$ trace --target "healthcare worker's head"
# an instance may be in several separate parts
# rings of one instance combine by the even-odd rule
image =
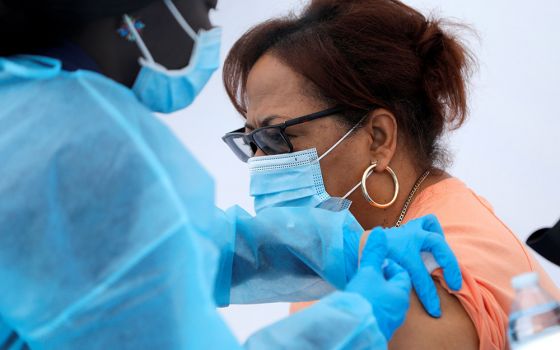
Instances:
[[[220,30],[212,27],[208,13],[217,6],[217,0],[0,0],[0,56],[20,54],[40,54],[69,43],[79,46],[95,63],[99,71],[108,77],[133,89],[141,101],[155,112],[172,112],[188,106],[204,86],[219,64]]]
[[[396,0],[313,0],[300,15],[292,15],[268,21],[248,31],[233,47],[224,65],[224,80],[227,91],[236,108],[246,119],[246,127],[237,134],[229,134],[224,139],[242,160],[248,160],[252,170],[252,194],[262,197],[256,207],[289,202],[298,196],[295,185],[288,185],[289,178],[295,183],[305,175],[291,165],[303,160],[312,161],[316,158],[297,151],[317,149],[326,190],[331,197],[348,197],[352,202],[351,210],[364,226],[393,225],[415,183],[429,170],[437,176],[442,176],[446,158],[440,143],[444,131],[461,127],[467,114],[467,82],[473,59],[455,35],[438,20],[427,18],[417,11]],[[279,194],[290,187],[291,195],[281,198]],[[291,168],[291,173],[278,174],[284,169]],[[285,154],[296,154],[290,159]],[[264,178],[268,174],[268,186]],[[430,177],[425,183],[435,180]],[[260,129],[272,125],[276,127]]]

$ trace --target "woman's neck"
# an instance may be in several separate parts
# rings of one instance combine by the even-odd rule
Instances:
[[[351,210],[354,215],[364,229],[369,230],[377,226],[388,227],[393,227],[398,220],[409,197],[412,190],[424,172],[414,172],[416,173],[403,176],[399,178],[400,190],[397,199],[393,205],[386,209],[382,209],[371,206],[364,198],[361,193],[358,193],[359,198],[353,198],[353,203]],[[440,170],[435,170],[430,173],[421,184],[415,193],[410,204],[414,202],[415,198],[425,189],[442,181],[451,177],[448,173]],[[391,181],[384,187],[388,189],[384,195],[380,193],[380,198],[391,198],[394,192],[394,186]],[[371,197],[376,197],[370,193]]]

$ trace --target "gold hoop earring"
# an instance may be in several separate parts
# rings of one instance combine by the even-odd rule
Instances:
[[[391,168],[387,166],[386,171],[390,174],[392,178],[394,183],[395,191],[392,199],[388,203],[384,204],[380,204],[373,200],[368,192],[366,182],[368,178],[377,166],[378,164],[377,162],[373,162],[365,171],[363,174],[361,184],[362,192],[364,197],[369,204],[377,208],[385,209],[391,206],[396,202],[399,192],[399,182],[397,177],[395,173]]]

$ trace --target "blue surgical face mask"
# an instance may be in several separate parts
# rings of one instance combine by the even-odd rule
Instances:
[[[124,17],[129,29],[144,57],[140,59],[141,69],[132,89],[142,103],[155,112],[170,113],[183,109],[191,105],[210,79],[215,71],[220,67],[221,28],[214,28],[208,31],[201,30],[198,34],[192,29],[180,13],[171,0],[164,0],[164,2],[180,25],[195,42],[188,67],[177,70],[169,70],[156,62],[144,42],[128,15]]]
[[[321,208],[333,211],[341,211],[350,208],[351,202],[347,198],[360,186],[360,182],[343,197],[331,197],[327,192],[324,185],[320,164],[320,160],[324,158],[353,133],[361,121],[346,134],[334,145],[319,158],[315,148],[293,153],[289,153],[278,155],[256,157],[249,159],[248,163],[250,171],[250,193],[254,198],[254,206],[257,213],[262,210],[271,207],[289,207],[308,206]]]

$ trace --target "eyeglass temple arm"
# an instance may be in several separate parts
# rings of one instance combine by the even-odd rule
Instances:
[[[284,128],[295,125],[305,123],[318,119],[342,112],[345,109],[342,107],[335,107],[330,109],[305,116],[297,118],[284,122],[282,126]]]

